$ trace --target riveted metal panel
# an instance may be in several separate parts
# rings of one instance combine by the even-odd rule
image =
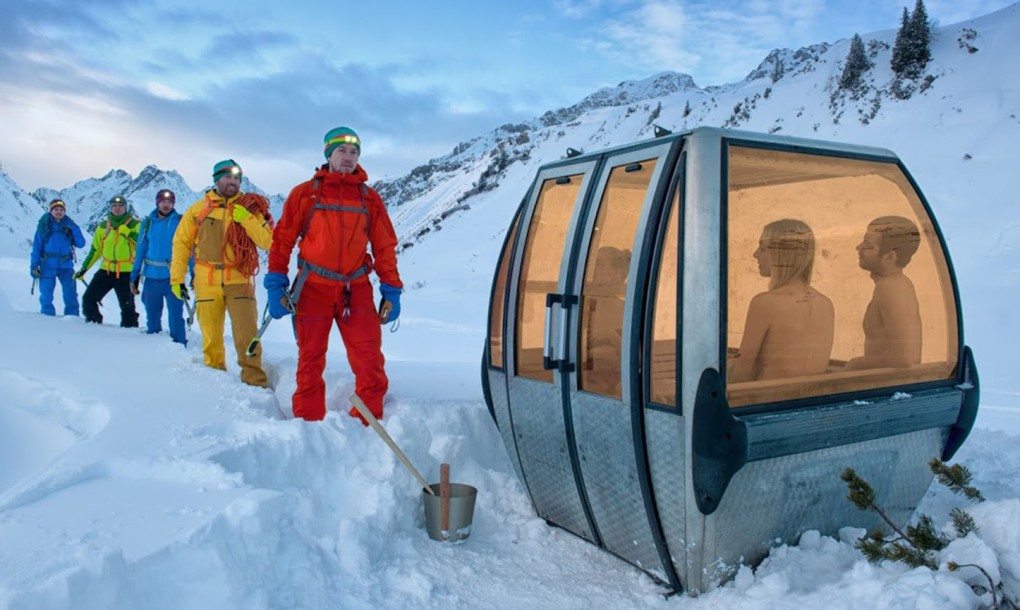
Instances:
[[[520,463],[520,458],[516,443],[514,439],[506,386],[507,381],[505,373],[501,370],[489,369],[488,373],[491,392],[492,405],[498,429],[511,462],[519,479],[528,487]]]
[[[519,377],[511,380],[512,412],[515,434],[523,472],[539,516],[590,541],[595,540],[582,505],[567,443],[568,442],[559,387]]]
[[[572,409],[580,466],[593,516],[606,548],[663,580],[667,580],[651,534],[646,508],[638,479],[629,410],[618,401],[586,393],[574,393]]]
[[[704,554],[699,563],[708,567],[700,584],[702,590],[733,575],[741,562],[753,566],[764,558],[772,546],[797,543],[802,532],[814,529],[827,536],[837,536],[840,528],[848,526],[871,530],[885,526],[874,512],[860,510],[847,499],[847,487],[839,475],[849,466],[871,484],[878,494],[876,501],[897,525],[905,525],[934,478],[927,463],[939,455],[947,434],[947,428],[925,430],[749,463],[735,475],[718,509],[704,519],[711,524],[712,535],[698,551]]]
[[[657,513],[675,572],[682,578],[686,571],[687,562],[685,516],[687,510],[686,480],[687,466],[684,443],[684,418],[675,413],[646,409],[644,422],[646,447]]]

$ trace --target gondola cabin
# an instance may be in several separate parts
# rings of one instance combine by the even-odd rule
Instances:
[[[972,354],[963,343],[959,295],[946,245],[922,193],[896,155],[885,149],[711,128],[701,128],[597,152],[576,154],[541,167],[507,234],[493,283],[482,375],[485,396],[513,464],[540,517],[615,554],[677,590],[700,593],[733,575],[741,563],[755,565],[777,542],[794,544],[806,529],[834,536],[842,526],[878,528],[878,517],[852,506],[840,474],[851,466],[875,487],[878,503],[901,525],[909,519],[933,478],[927,464],[933,458],[949,459],[967,436],[976,415],[979,389]]]

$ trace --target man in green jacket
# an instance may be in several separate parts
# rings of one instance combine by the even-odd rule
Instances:
[[[93,276],[82,297],[82,308],[86,322],[102,323],[103,317],[99,309],[99,302],[111,289],[116,292],[121,312],[121,327],[138,327],[138,314],[136,310],[134,296],[130,288],[130,278],[133,267],[135,250],[141,223],[128,210],[128,201],[118,194],[110,200],[110,210],[106,222],[99,225],[95,232],[90,250],[75,278],[82,279],[89,268],[97,261],[101,260],[100,270]]]

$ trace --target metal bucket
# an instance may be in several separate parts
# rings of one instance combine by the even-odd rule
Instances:
[[[441,485],[437,483],[429,486],[436,494],[432,495],[423,490],[424,507],[427,533],[433,540],[454,542],[468,538],[470,534],[477,491],[475,487],[469,485],[453,483],[449,484],[449,511],[448,530],[444,532],[442,528],[442,522],[440,490]]]

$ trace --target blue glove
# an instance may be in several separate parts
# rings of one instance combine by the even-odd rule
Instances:
[[[387,301],[391,304],[392,308],[389,315],[385,320],[380,320],[383,325],[397,320],[400,314],[400,295],[403,290],[384,283],[380,283],[380,290],[383,300]]]
[[[287,289],[290,283],[286,274],[274,272],[266,273],[264,280],[264,286],[267,291],[269,314],[274,319],[279,319],[293,312],[292,307]]]

